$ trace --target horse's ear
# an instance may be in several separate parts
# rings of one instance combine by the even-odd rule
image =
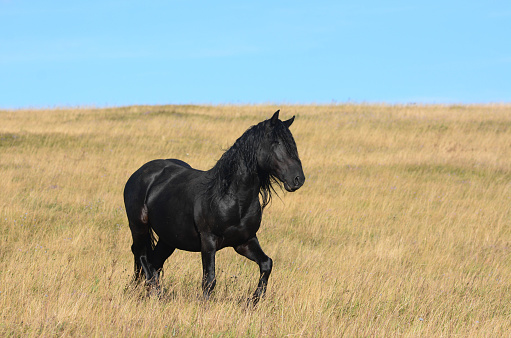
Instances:
[[[277,110],[274,114],[270,120],[272,125],[275,125],[277,123],[279,115],[280,110]]]
[[[283,121],[283,124],[288,128],[290,127],[293,122],[295,118],[295,116],[293,116],[293,117],[285,121]]]

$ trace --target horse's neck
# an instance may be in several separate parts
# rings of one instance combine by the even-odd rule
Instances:
[[[229,201],[228,204],[235,202],[242,208],[255,202],[259,202],[259,197],[258,197],[261,186],[260,180],[257,174],[251,173],[247,170],[242,169],[232,176],[228,187],[222,194],[217,202],[223,203]]]
[[[259,178],[257,174],[250,173],[247,171],[241,171],[234,176],[232,181],[228,189],[229,195],[236,197],[238,200],[243,201],[249,202],[253,199],[258,199],[258,196],[260,188],[261,187]]]

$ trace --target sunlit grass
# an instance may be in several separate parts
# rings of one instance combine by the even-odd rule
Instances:
[[[331,105],[323,106],[144,106],[103,109],[72,109],[0,111],[0,331],[3,335],[158,336],[237,335],[267,336],[304,335],[310,336],[427,335],[458,335],[502,336],[511,333],[511,109],[510,105],[446,106]],[[217,254],[217,289],[212,299],[206,303],[200,300],[200,254],[176,251],[165,264],[163,299],[143,296],[144,291],[129,288],[133,265],[130,236],[121,195],[128,176],[145,162],[157,158],[179,158],[200,169],[208,169],[249,126],[269,117],[279,108],[282,118],[297,116],[292,128],[307,178],[305,185],[295,193],[281,193],[265,211],[259,236],[262,247],[275,262],[267,297],[256,309],[245,308],[244,302],[257,285],[258,266],[226,248]]]

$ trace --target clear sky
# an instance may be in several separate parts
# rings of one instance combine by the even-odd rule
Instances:
[[[511,0],[452,1],[446,0],[412,1],[339,0],[291,1],[223,1],[132,1],[126,0],[50,1],[0,0],[0,108],[79,106],[114,106],[138,104],[167,104],[196,103],[200,104],[376,102],[397,103],[468,103],[511,102]]]

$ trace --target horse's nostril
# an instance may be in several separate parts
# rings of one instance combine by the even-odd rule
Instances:
[[[300,176],[296,176],[294,180],[294,182],[295,186],[299,186],[300,184]]]

